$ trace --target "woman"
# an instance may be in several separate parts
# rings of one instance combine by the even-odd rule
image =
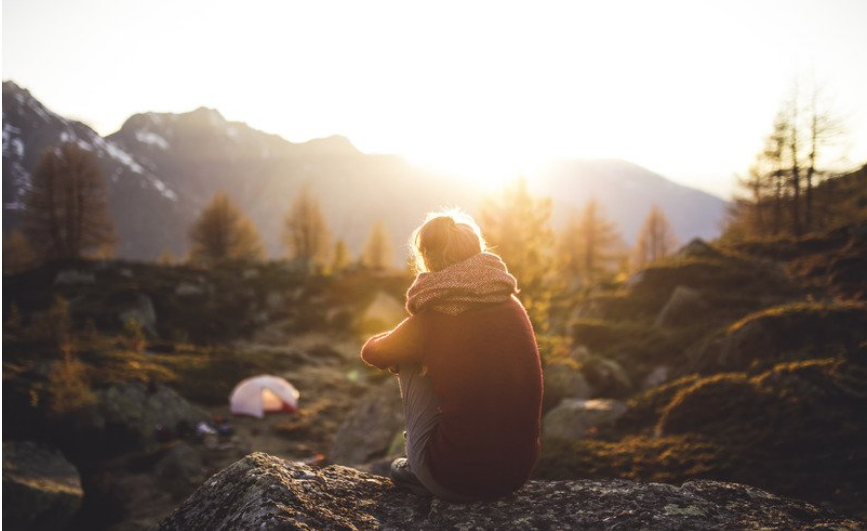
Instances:
[[[516,297],[517,283],[500,258],[487,252],[478,225],[468,216],[457,212],[430,214],[424,224],[415,231],[410,243],[419,274],[406,294],[409,317],[391,331],[374,336],[362,347],[361,358],[369,364],[398,373],[406,420],[406,458],[392,463],[391,478],[399,485],[449,501],[468,501],[498,497],[515,491],[526,482],[539,455],[542,378],[537,345],[527,313]]]

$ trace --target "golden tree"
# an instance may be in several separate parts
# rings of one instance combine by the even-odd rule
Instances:
[[[290,257],[306,261],[309,264],[314,264],[321,267],[326,265],[328,260],[330,240],[329,230],[322,214],[318,200],[311,193],[305,185],[294,199],[291,207],[284,220],[284,242],[289,252]]]
[[[333,252],[333,256],[331,264],[331,271],[336,273],[344,270],[348,268],[351,262],[351,256],[348,248],[343,239],[338,239],[335,244]]]
[[[233,260],[262,260],[265,256],[265,251],[258,231],[252,222],[242,214],[226,193],[221,192],[216,194],[210,203],[203,211],[190,230],[190,262],[211,266]]]
[[[20,230],[14,230],[3,236],[3,247],[2,256],[4,273],[15,273],[24,271],[35,265],[36,261],[36,256],[30,243]]]
[[[94,250],[103,250],[115,243],[115,229],[108,210],[107,192],[97,157],[93,152],[84,149],[73,143],[67,142],[55,147],[49,147],[43,153],[34,171],[30,188],[25,197],[25,212],[23,218],[24,233],[37,255],[47,259],[77,259]]]
[[[387,269],[392,265],[393,253],[391,239],[382,221],[378,221],[373,227],[370,235],[364,248],[362,264],[374,269]]]
[[[635,267],[640,269],[655,261],[663,258],[673,253],[677,245],[677,240],[674,232],[664,213],[657,205],[653,205],[639,235],[635,250]]]
[[[576,279],[585,286],[597,281],[607,273],[616,268],[623,254],[621,250],[625,246],[615,224],[606,218],[602,209],[596,200],[592,199],[585,204],[580,213],[572,212],[559,240],[559,256],[564,270],[572,279]]]
[[[488,200],[483,206],[481,217],[481,226],[484,236],[492,251],[502,257],[511,272],[517,279],[521,290],[519,295],[529,314],[537,331],[545,333],[548,328],[548,317],[553,290],[550,275],[553,268],[553,256],[554,234],[550,226],[552,204],[550,198],[538,198],[529,193],[525,179],[519,178],[517,182],[506,188],[500,196]]]

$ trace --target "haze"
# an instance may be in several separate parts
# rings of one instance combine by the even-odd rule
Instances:
[[[796,79],[817,79],[848,130],[842,165],[855,165],[867,161],[867,117],[864,112],[867,76],[860,57],[867,45],[862,26],[867,17],[867,2],[842,1],[530,3],[408,2],[174,2],[10,0],[3,3],[3,79],[12,79],[58,113],[84,121],[103,134],[111,133],[136,111],[185,112],[200,106],[215,107],[227,117],[297,142],[339,133],[365,152],[400,153],[416,163],[464,175],[480,184],[493,185],[559,157],[622,158],[675,180],[725,197],[731,194],[734,173],[746,170],[771,128],[774,115]]]

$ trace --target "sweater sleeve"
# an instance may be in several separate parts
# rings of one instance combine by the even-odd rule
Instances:
[[[381,369],[398,367],[403,363],[422,363],[422,336],[421,323],[418,316],[410,316],[392,330],[372,337],[366,342],[361,351],[361,358],[367,363]]]

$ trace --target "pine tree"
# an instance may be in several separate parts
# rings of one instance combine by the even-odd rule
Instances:
[[[39,257],[49,259],[75,259],[83,257],[89,252],[113,245],[115,241],[114,225],[108,211],[107,193],[96,154],[68,141],[56,147],[48,147],[42,155],[33,173],[30,189],[25,197],[25,213],[23,219],[24,233]]]
[[[335,273],[341,272],[348,268],[351,261],[351,256],[348,248],[343,239],[338,239],[335,244],[333,252],[333,257],[331,265],[331,271]]]
[[[551,210],[552,206],[550,198],[538,198],[529,193],[525,179],[519,178],[515,183],[507,187],[500,196],[489,200],[482,207],[481,224],[484,235],[493,252],[501,256],[512,274],[517,278],[520,291],[519,297],[527,309],[537,331],[543,333],[547,331],[551,298],[553,294],[550,273],[553,269],[553,255],[554,235],[550,225]]]
[[[27,239],[20,230],[13,230],[8,234],[3,236],[2,264],[4,273],[15,273],[24,271],[36,265],[37,259],[32,247]]]
[[[309,264],[324,267],[327,263],[329,256],[330,237],[328,227],[322,214],[318,200],[311,194],[308,187],[304,185],[294,200],[291,207],[284,220],[284,242],[292,258],[302,260]]]
[[[363,264],[368,267],[380,270],[388,269],[392,265],[393,255],[391,240],[385,227],[382,221],[378,221],[373,227],[367,242],[364,248],[363,259]]]
[[[559,241],[559,256],[562,262],[564,272],[573,280],[585,286],[595,283],[606,274],[616,269],[623,253],[619,252],[623,245],[622,239],[616,228],[615,224],[606,218],[596,199],[587,202],[580,213],[572,212]]]
[[[259,233],[251,221],[241,213],[226,193],[218,193],[200,215],[190,231],[190,261],[202,265],[211,266],[233,260],[260,260],[266,257]]]
[[[635,252],[635,265],[637,269],[643,268],[653,262],[663,258],[673,253],[677,245],[676,237],[672,228],[663,212],[657,205],[653,205],[649,214],[645,221],[639,236]]]

